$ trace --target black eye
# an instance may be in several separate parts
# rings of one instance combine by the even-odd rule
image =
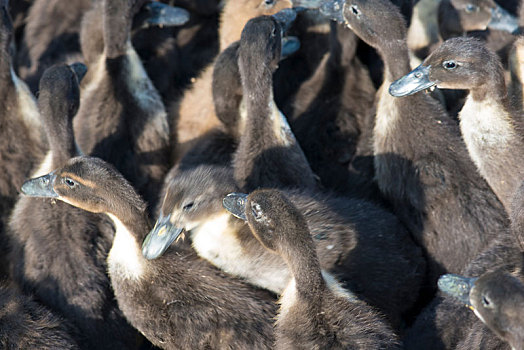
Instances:
[[[465,8],[465,11],[468,13],[477,12],[479,8],[478,6],[471,4],[467,4]]]
[[[72,180],[69,178],[64,178],[64,182],[68,187],[73,188],[76,186],[76,182]]]
[[[269,7],[270,6],[274,5],[275,1],[276,0],[264,0],[265,5]]]
[[[357,6],[355,5],[353,5],[349,8],[351,9],[351,14],[352,12],[355,16],[359,16],[360,14],[360,12]]]
[[[451,70],[456,68],[457,66],[456,62],[455,62],[451,60],[447,61],[444,61],[443,63],[443,67],[446,69]]]
[[[191,202],[183,206],[183,210],[186,211],[187,211],[191,210],[194,205],[194,202]]]
[[[482,303],[484,307],[486,307],[490,308],[492,306],[490,301],[488,297],[487,296],[483,296],[482,299]]]

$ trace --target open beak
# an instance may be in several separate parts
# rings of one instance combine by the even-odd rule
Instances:
[[[229,193],[223,200],[223,207],[227,210],[234,216],[247,222],[247,218],[245,212],[247,201],[248,195],[243,193]]]
[[[181,26],[188,22],[190,18],[189,12],[186,10],[178,7],[174,7],[157,1],[151,1],[143,6],[136,19],[138,22],[140,28],[147,28],[153,26],[165,27],[174,26]]]
[[[487,28],[504,31],[511,33],[514,33],[518,31],[519,23],[518,18],[514,16],[504,9],[497,4],[496,7],[492,9],[492,13],[491,20],[488,24]]]
[[[166,216],[160,215],[154,227],[146,237],[142,245],[142,253],[145,258],[149,260],[155,259],[161,256],[168,248],[180,235],[183,231],[183,229],[174,227],[170,221],[170,215]]]
[[[22,193],[28,196],[32,197],[55,198],[59,197],[55,191],[53,187],[54,181],[57,176],[52,173],[46,175],[31,179],[24,182],[21,188]]]
[[[457,275],[451,274],[445,274],[440,277],[438,281],[438,286],[441,291],[457,299],[464,304],[469,308],[473,310],[473,307],[470,301],[469,295],[475,283],[478,278],[469,278]]]
[[[343,7],[344,1],[342,0],[326,0],[328,1],[324,1],[320,7],[320,13],[329,18],[340,23],[344,23],[345,21],[344,17],[343,16]]]
[[[389,93],[393,96],[397,97],[401,97],[411,95],[423,90],[430,88],[436,85],[436,82],[431,81],[429,77],[429,72],[430,66],[425,66],[421,65],[406,75],[400,78],[391,84],[389,88]]]

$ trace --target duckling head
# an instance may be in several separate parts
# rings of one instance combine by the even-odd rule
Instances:
[[[407,30],[405,21],[398,7],[388,0],[327,0],[319,9],[325,16],[346,25],[368,44],[376,48],[383,48],[389,45],[398,45],[399,42],[404,42],[406,37]]]
[[[481,88],[488,82],[500,86],[504,86],[504,75],[502,66],[496,54],[485,47],[478,39],[467,37],[458,37],[447,40],[430,55],[424,61],[420,66],[391,84],[389,90],[390,94],[397,97],[407,96],[435,86],[439,88],[474,90]],[[501,91],[490,91],[505,93],[504,87]]]
[[[231,169],[226,167],[201,165],[192,169],[181,171],[168,181],[159,216],[155,225],[144,241],[142,247],[142,254],[148,259],[155,259],[161,256],[173,242],[185,231],[187,232],[197,228],[208,220],[226,212],[221,205],[222,198],[228,193],[236,189]]]
[[[506,341],[511,345],[513,349],[521,349],[524,345],[524,285],[522,281],[508,273],[497,269],[496,271],[488,272],[477,278],[469,278],[456,275],[444,275],[438,280],[439,289],[457,299],[474,311],[478,318],[502,339]]]
[[[240,193],[232,193],[225,197],[223,201],[224,207],[234,215],[242,219],[246,220],[253,234],[260,242],[265,247],[269,250],[278,253],[287,246],[292,247],[295,245],[289,240],[300,239],[300,234],[309,235],[307,224],[298,209],[291,203],[287,197],[278,190],[270,189],[257,190],[248,195]]]
[[[133,188],[112,165],[98,158],[85,156],[73,157],[61,167],[45,175],[25,181],[21,188],[23,195],[34,197],[53,198],[90,212],[97,213],[109,213],[119,217],[129,215],[127,211],[131,208],[143,213],[147,210],[145,204]],[[122,201],[123,197],[127,200]]]

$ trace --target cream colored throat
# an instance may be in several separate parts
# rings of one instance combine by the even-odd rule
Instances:
[[[144,272],[145,264],[145,259],[142,255],[140,247],[134,235],[129,230],[117,217],[110,213],[106,213],[111,219],[115,226],[115,234],[112,247],[108,256],[108,265],[110,276],[128,279],[140,279]]]

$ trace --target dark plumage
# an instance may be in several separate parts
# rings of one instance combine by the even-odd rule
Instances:
[[[71,63],[82,60],[82,56],[80,44],[80,29],[82,16],[92,5],[93,0],[74,0],[70,1],[52,0],[35,0],[29,10],[21,46],[17,58],[19,73],[29,86],[31,91],[35,94],[38,89],[38,83],[43,72],[53,64],[64,63]]]
[[[131,186],[113,166],[97,158],[85,157],[75,157],[54,172],[54,180],[46,181],[45,191],[49,195],[95,213],[107,213],[116,227],[115,237],[108,258],[108,269],[119,306],[129,321],[154,344],[165,349],[198,349],[209,348],[246,349],[268,349],[273,342],[273,330],[272,319],[276,312],[273,298],[266,292],[254,289],[237,279],[228,276],[201,259],[187,245],[168,252],[161,258],[149,261],[142,256],[140,246],[150,227],[145,203]],[[40,184],[44,178],[49,180],[49,176],[31,180],[30,184]],[[74,189],[66,185],[66,180],[75,182]]]
[[[245,107],[245,116],[241,115],[241,137],[233,159],[235,179],[242,190],[249,191],[261,186],[276,186],[310,188],[316,187],[316,180],[306,159],[289,126],[285,116],[278,109],[273,98],[273,83],[272,76],[280,60],[281,48],[281,37],[282,25],[270,17],[262,16],[250,20],[245,26],[240,40],[238,65],[243,88],[243,96]]]
[[[0,277],[5,273],[5,269],[8,264],[5,260],[5,243],[4,234],[7,224],[8,218],[18,196],[19,188],[35,166],[43,158],[45,138],[41,132],[42,128],[35,99],[27,87],[15,74],[12,63],[13,50],[13,26],[7,8],[7,0],[1,0],[0,5]]]
[[[315,246],[309,233],[307,224],[300,212],[285,196],[276,190],[261,190],[251,193],[247,198],[243,210],[250,228],[254,235],[266,249],[281,256],[291,271],[292,279],[280,298],[280,311],[276,321],[276,349],[396,349],[401,347],[397,337],[381,315],[349,292],[341,288],[332,277],[322,272],[315,251]]]
[[[359,192],[361,189],[350,176],[349,163],[354,157],[360,135],[367,132],[369,116],[373,105],[375,90],[367,69],[355,55],[358,43],[358,39],[352,31],[332,21],[330,37],[330,51],[323,58],[312,77],[302,84],[293,102],[293,115],[289,116],[290,125],[314,172],[318,175],[323,186],[338,192],[347,193]]]
[[[385,62],[384,82],[377,94],[378,101],[374,131],[374,150],[375,176],[382,194],[392,203],[394,210],[411,232],[416,242],[424,248],[429,262],[429,288],[434,289],[439,275],[445,272],[461,273],[470,261],[476,257],[507,225],[506,215],[502,206],[487,184],[477,172],[473,163],[470,159],[455,122],[448,117],[439,103],[428,95],[420,94],[399,98],[391,96],[387,90],[391,82],[410,71],[406,41],[406,26],[397,8],[386,0],[345,0],[343,12],[334,11],[327,6],[324,11],[336,17],[343,16],[346,24],[362,39],[377,49]],[[390,15],[388,21],[383,21],[382,12]]]
[[[469,94],[459,116],[461,131],[470,156],[485,179],[503,204],[509,214],[513,196],[524,177],[524,156],[522,151],[524,147],[524,124],[522,111],[513,109],[507,95],[503,69],[498,56],[477,39],[462,37],[447,40],[424,60],[419,70],[427,67],[427,73],[415,80],[426,81],[443,89],[460,89],[469,90]],[[408,76],[399,82],[412,81],[412,77]]]
[[[40,349],[44,350],[63,349],[80,349],[69,333],[69,330],[64,321],[52,313],[47,309],[30,298],[22,294],[15,288],[5,283],[0,283],[0,347],[5,350],[28,349]]]
[[[115,302],[109,279],[106,273],[107,268],[106,259],[113,239],[114,229],[104,216],[85,212],[66,203],[47,198],[21,197],[17,203],[10,222],[9,235],[10,252],[9,261],[12,266],[12,276],[23,288],[26,292],[33,293],[44,304],[67,320],[71,327],[76,330],[75,338],[82,347],[102,349],[132,349],[138,346],[137,332],[129,326]],[[73,135],[72,119],[78,109],[79,101],[79,91],[77,78],[72,69],[64,65],[49,68],[44,74],[40,82],[39,106],[50,145],[50,149],[47,158],[35,176],[46,173],[63,164],[70,158],[78,154]]]
[[[82,31],[82,49],[89,69],[82,87],[82,103],[75,121],[75,130],[77,141],[83,152],[100,157],[114,164],[133,184],[144,197],[150,206],[154,207],[163,178],[169,168],[170,151],[169,132],[166,112],[160,96],[147,75],[139,58],[130,42],[130,33],[133,16],[146,1],[117,0],[119,1],[104,1],[85,16]],[[97,16],[103,16],[103,32],[95,25]]]

